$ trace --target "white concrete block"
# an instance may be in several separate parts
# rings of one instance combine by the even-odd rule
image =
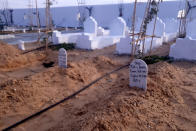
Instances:
[[[0,40],[6,39],[10,39],[15,38],[15,35],[11,35],[10,34],[6,35],[0,35]]]
[[[156,26],[154,34],[157,36],[162,37],[164,32],[165,32],[165,23],[162,21],[163,20],[158,17],[157,19]],[[147,32],[146,30],[147,35],[152,35],[153,34],[154,22],[154,18],[147,26]]]
[[[91,50],[92,49],[91,45],[91,41],[89,40],[89,36],[87,35],[82,35],[78,36],[78,38],[76,42],[76,47],[82,49],[86,49]]]
[[[164,34],[163,38],[163,42],[167,43],[172,41],[176,39],[178,34],[179,33],[166,33],[168,34]]]
[[[113,20],[110,26],[110,35],[113,36],[125,36],[126,32],[126,26],[127,28],[125,20],[121,17],[117,17],[119,18]]]
[[[193,38],[191,39],[196,39],[196,27],[195,29],[196,25],[196,19],[194,19],[190,21],[187,23],[186,33],[188,34],[186,34],[187,36]]]
[[[97,34],[97,36],[103,36],[104,34],[104,28],[100,27],[98,27]]]
[[[169,34],[174,34],[178,32],[179,28],[179,20],[172,18],[170,19],[166,18],[168,19],[163,19],[163,20],[165,24],[165,31],[164,31],[166,35]]]
[[[92,33],[96,35],[97,35],[98,25],[96,20],[92,17],[88,17],[84,23],[84,33]]]
[[[158,47],[162,46],[163,40],[163,38],[154,38],[152,42],[152,49],[158,48]],[[145,48],[144,53],[146,53],[150,51],[151,42],[152,38],[149,38],[145,39],[145,47],[144,45]],[[141,52],[143,47],[141,44],[140,47]]]
[[[18,48],[21,50],[25,51],[24,41],[20,40],[19,41]]]
[[[116,50],[117,54],[131,54],[132,47],[131,43],[132,39],[129,37],[124,37],[126,38],[121,38],[120,40],[116,45]]]
[[[170,47],[170,52],[169,56],[175,59],[179,59],[192,60],[196,60],[196,39],[185,38],[183,39],[179,38],[175,41],[177,42]]]

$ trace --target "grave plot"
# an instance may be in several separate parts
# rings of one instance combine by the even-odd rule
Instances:
[[[171,57],[177,60],[188,60],[190,61],[194,60],[195,62],[196,58],[196,30],[192,27],[195,27],[196,23],[196,20],[192,20],[191,22],[187,23],[186,34],[187,35],[186,38],[182,39],[184,38],[179,38],[177,39],[175,44],[172,45],[170,51],[170,55],[169,53],[170,57]]]
[[[176,41],[176,43],[171,46],[170,51],[170,57],[171,57],[177,60],[191,60],[189,61],[194,60],[195,62],[196,58],[196,51],[195,53],[196,47],[196,40],[193,40],[189,38],[185,38],[183,39],[178,38]]]
[[[96,21],[93,17],[89,17],[89,19],[88,17],[84,23],[84,32],[76,33],[70,33],[62,34],[62,33],[58,31],[54,31],[52,37],[53,44],[71,43],[77,43],[78,39],[84,35],[82,34],[89,36],[92,40],[92,37],[97,36],[98,32],[100,33],[99,34],[99,35],[104,33],[105,32],[100,32],[101,31],[103,30],[99,28],[99,30],[98,29],[98,25]],[[77,47],[82,48],[83,48],[81,44],[77,44]]]
[[[153,38],[153,41],[151,37],[146,37],[145,40],[145,45],[144,52],[145,54],[149,52],[151,47],[151,49],[155,49],[161,46],[166,38],[164,36],[165,27],[165,23],[159,18],[157,18],[156,27],[155,25],[155,30],[154,35],[157,36]],[[121,37],[120,41],[117,42],[116,47],[116,53],[121,55],[122,54],[126,54],[130,55],[132,50],[132,46],[130,46],[132,41],[131,36]],[[146,32],[147,35],[151,35],[153,32],[154,24],[154,20],[148,24]],[[142,52],[143,48],[143,46],[142,42],[138,42],[136,49],[134,47],[135,53],[136,54],[140,54],[137,52]],[[136,25],[136,33],[139,32],[141,24],[141,19],[136,20],[139,22],[139,28],[137,23]],[[152,48],[151,45],[151,40],[152,42]],[[137,36],[134,37],[137,38]]]
[[[44,53],[40,53],[34,54],[35,53],[22,54],[22,52],[14,47],[15,46],[9,45],[6,43],[0,42],[0,71],[7,71],[23,67],[28,66],[32,64],[40,61],[44,59],[45,57]]]
[[[45,113],[17,127],[16,130],[92,130],[163,130],[195,130],[195,99],[196,73],[196,64],[189,62],[172,62],[174,63],[160,62],[146,66],[144,62],[140,60],[136,60],[131,63],[129,56],[118,56],[114,54],[115,46],[111,46],[100,50],[88,51],[75,49],[65,51],[64,49],[56,50],[49,50],[47,57],[42,61],[55,61],[54,67],[48,68],[44,68],[41,64],[37,66],[42,68],[35,73],[6,82],[0,81],[0,130],[48,106],[53,104],[74,93],[86,85],[109,72],[125,65],[129,65],[126,68],[105,77],[77,96]],[[170,48],[156,50],[156,54],[167,56]],[[45,52],[43,50],[36,52],[30,52],[35,55]],[[142,88],[147,89],[146,92],[138,88]],[[164,50],[168,50],[166,55]],[[17,73],[22,75],[22,72]],[[185,123],[182,126],[181,122]],[[4,73],[9,73],[5,71]],[[2,72],[0,72],[2,77]]]
[[[76,43],[76,45],[78,48],[91,50],[98,49],[102,49],[102,48],[110,46],[115,44],[120,41],[120,38],[123,38],[128,35],[128,32],[125,20],[123,18],[119,17],[115,19],[111,22],[109,33],[108,35],[99,36],[93,35],[88,35],[84,34],[80,36],[79,37]],[[95,31],[95,35],[96,34],[97,26],[95,26],[96,25],[97,25],[94,21],[94,26],[92,27],[91,28]]]

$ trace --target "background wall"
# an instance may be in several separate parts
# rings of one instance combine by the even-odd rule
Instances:
[[[76,6],[73,6],[69,7],[60,7],[52,8],[51,11],[54,22],[54,24],[58,26],[68,27],[75,27],[79,25],[79,22],[77,21],[78,7]],[[108,27],[111,21],[116,18],[119,14],[119,9],[118,11],[119,5],[117,4],[113,4],[108,5],[93,5],[93,11],[92,15],[97,21],[99,25],[100,26],[104,27]],[[167,2],[162,2],[160,5],[160,10],[158,16],[164,21],[168,20],[169,19],[175,19],[177,18],[178,10],[182,9],[184,7],[180,6],[180,1],[165,1]],[[14,24],[17,25],[23,25],[25,26],[29,24],[29,21],[26,15],[26,18],[24,18],[25,14],[28,14],[28,9],[14,9]],[[123,17],[126,21],[128,26],[132,25],[131,24],[132,13],[134,4],[133,3],[131,4],[124,4]],[[147,3],[139,3],[137,7],[137,17],[138,19],[142,19],[144,12],[146,4]],[[42,26],[45,25],[45,11],[44,7],[39,9],[41,21]],[[36,25],[36,19],[34,15],[34,25]],[[88,15],[88,11],[86,9],[85,13],[87,17]]]

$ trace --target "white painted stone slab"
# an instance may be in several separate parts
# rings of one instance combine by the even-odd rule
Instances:
[[[177,60],[183,60],[196,61],[196,40],[189,38],[185,38],[183,39],[179,38],[177,39],[175,44],[171,45],[170,50],[169,56]]]
[[[165,32],[164,30],[165,34],[170,34],[177,33],[179,29],[179,22],[180,24],[179,20],[178,20],[174,18],[166,18],[164,19],[163,20],[164,24],[165,22]]]
[[[125,36],[126,34],[126,24],[125,20],[121,17],[117,17],[119,18],[114,19],[111,24],[110,27],[110,35],[113,36]]]
[[[24,41],[20,40],[19,41],[18,47],[19,49],[24,51],[25,49],[24,43],[26,43]]]
[[[58,61],[59,67],[66,68],[67,68],[67,53],[65,49],[63,48],[62,47],[59,51]]]
[[[132,47],[131,43],[132,39],[129,37],[124,37],[120,39],[120,40],[116,45],[116,50],[117,54],[131,54]]]
[[[89,17],[89,19],[88,17],[84,23],[84,33],[92,33],[96,35],[97,35],[98,26],[97,22],[93,17]]]
[[[186,31],[187,35],[186,33],[187,36],[193,38],[191,39],[196,39],[196,28],[195,30],[196,24],[196,19],[192,19],[194,20],[189,21],[187,25]]]
[[[139,59],[135,59],[130,65],[130,87],[136,87],[144,89],[146,92],[147,88],[147,83],[148,67],[147,65],[143,60]]]
[[[162,18],[161,20],[158,16],[157,19],[157,20],[154,35],[155,33],[155,37],[156,36],[162,37],[165,31],[166,24],[165,26],[165,24],[162,20]],[[153,34],[154,22],[154,18],[147,26],[147,30],[146,31],[147,35],[152,35]]]

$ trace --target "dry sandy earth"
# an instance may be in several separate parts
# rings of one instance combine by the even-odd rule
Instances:
[[[48,130],[52,131],[65,130],[72,130],[76,131],[81,130],[85,131],[94,130],[112,130],[182,130],[195,131],[196,127],[196,64],[189,62],[174,62],[170,63],[164,62],[149,65],[148,91],[146,92],[133,88],[129,88],[129,72],[128,68],[124,69],[109,76],[100,81],[76,97],[21,125],[14,129],[18,131],[25,130],[23,131]],[[76,91],[102,75],[130,62],[130,56],[120,56],[114,55],[115,46],[100,50],[90,51],[84,51],[78,50],[68,51],[68,69],[62,69],[58,68],[57,63],[58,51],[52,51],[46,56],[43,51],[34,52],[23,55],[13,47],[2,44],[0,46],[7,49],[0,53],[0,130],[40,110],[60,100]],[[169,46],[165,45],[157,50],[154,54],[164,55],[168,55]],[[42,66],[42,61],[55,61],[55,66],[47,69]]]

